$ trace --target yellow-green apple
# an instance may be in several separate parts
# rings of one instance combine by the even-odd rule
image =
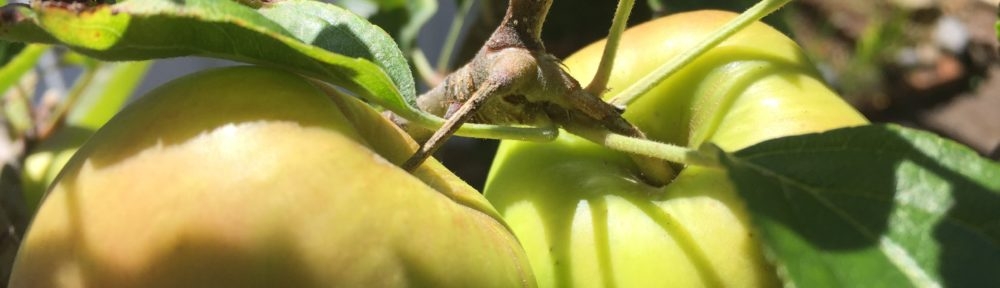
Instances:
[[[483,197],[432,160],[412,174],[397,167],[417,146],[370,107],[330,88],[288,72],[249,66],[195,73],[162,86],[120,112],[75,154],[57,179],[31,225],[16,259],[11,287],[365,287],[406,286],[455,287],[508,287],[536,285],[523,250],[498,214]]]
[[[769,264],[749,223],[747,211],[723,170],[689,165],[666,187],[648,187],[638,176],[637,169],[627,156],[564,133],[553,143],[533,143],[513,141],[502,142],[484,193],[511,226],[527,252],[541,287],[765,287],[778,285],[776,271]],[[730,152],[772,138],[864,124],[868,121],[829,89],[793,41],[770,27],[758,22],[718,45],[627,107],[625,117],[642,129],[652,139],[695,148],[709,141]],[[736,16],[729,12],[701,11],[664,17],[626,30],[609,83],[609,98],[693,45]],[[585,48],[565,60],[568,71],[580,79],[589,79],[595,72],[604,45],[603,41]]]

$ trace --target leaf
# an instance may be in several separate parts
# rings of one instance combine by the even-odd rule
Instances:
[[[279,1],[256,10],[232,1],[204,0],[133,0],[80,11],[76,11],[50,6],[39,7],[32,10],[21,7],[15,8],[22,20],[4,24],[0,37],[17,41],[57,43],[65,44],[84,54],[103,60],[140,60],[195,55],[221,58],[285,68],[303,73],[343,87],[367,99],[406,117],[429,117],[415,107],[415,87],[406,60],[388,35],[363,19],[336,6],[315,1],[297,0]]]
[[[764,142],[734,153],[720,156],[739,192],[746,200],[751,216],[767,252],[788,284],[800,287],[1000,287],[1000,164],[979,157],[968,148],[929,133],[889,125],[848,128],[824,133],[790,137]]]
[[[138,61],[136,62],[123,62],[99,63],[95,69],[93,79],[89,81],[83,89],[79,98],[67,115],[67,125],[84,128],[95,131],[106,123],[113,116],[118,112],[141,82],[152,62],[148,61]]]
[[[0,93],[2,93],[11,87],[20,80],[23,75],[29,71],[31,71],[43,53],[47,51],[49,47],[45,45],[28,45],[17,54],[12,56],[10,60],[2,66],[0,66]]]
[[[28,42],[65,44],[82,54],[104,60],[143,60],[194,55],[228,59],[242,62],[283,68],[298,72],[341,87],[423,127],[432,128],[442,125],[444,119],[418,109],[413,78],[404,56],[390,37],[382,30],[354,14],[330,4],[305,0],[288,0],[272,2],[255,10],[232,1],[208,0],[131,0],[112,5],[102,5],[77,11],[50,5],[34,9],[12,4],[0,9],[0,39]],[[559,132],[553,127],[502,126],[472,123],[463,125],[456,134],[472,137],[497,138],[503,137],[524,140],[551,140]]]
[[[26,45],[24,43],[12,42],[0,40],[0,67],[5,65],[12,59],[21,52]]]

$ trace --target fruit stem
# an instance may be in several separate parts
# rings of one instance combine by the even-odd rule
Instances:
[[[589,130],[577,130],[573,131],[574,134],[614,150],[663,160],[675,163],[708,167],[722,167],[716,156],[712,153],[707,152],[676,145],[658,142],[653,140],[641,139],[594,129]]]
[[[466,0],[461,5],[455,15],[443,46],[441,48],[436,68],[438,73],[445,73],[449,71],[451,67],[452,54],[456,46],[467,16],[469,13],[475,1],[471,0]]]
[[[626,28],[627,21],[634,4],[634,0],[620,0],[618,4],[609,34],[598,69],[593,78],[586,88],[587,91],[595,95],[602,95],[607,89],[608,79],[609,79],[619,45],[621,36]]]
[[[92,66],[85,66],[83,72],[80,77],[65,97],[63,101],[59,104],[48,118],[42,121],[42,127],[36,127],[36,135],[41,139],[47,138],[62,124],[70,109],[76,105],[80,97],[96,77],[99,64]]]
[[[411,57],[414,68],[420,76],[424,83],[430,86],[438,86],[443,80],[444,76],[435,69],[431,67],[430,63],[422,49],[413,49]]]
[[[617,134],[608,134],[604,139],[604,145],[613,149],[660,159],[675,163],[708,167],[722,167],[718,159],[713,155],[704,153],[698,150],[676,145],[629,137]]]
[[[739,31],[775,11],[792,0],[762,0],[716,31],[690,49],[662,65],[642,79],[624,90],[610,101],[612,105],[623,107],[627,106],[652,89],[656,85],[674,74],[681,68],[694,61],[698,57]]]

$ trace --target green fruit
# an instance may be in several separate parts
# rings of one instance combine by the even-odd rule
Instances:
[[[256,67],[236,67],[197,73],[164,85],[119,113],[87,142],[62,171],[31,225],[17,257],[10,286],[15,287],[335,287],[429,286],[434,287],[514,287],[535,285],[524,252],[495,210],[476,192],[436,162],[430,161],[412,175],[393,165],[407,158],[417,146],[377,113],[359,101],[290,73]]]
[[[585,287],[595,286],[620,287],[769,287],[778,285],[777,273],[765,258],[750,226],[747,211],[723,170],[688,166],[666,187],[650,187],[641,181],[635,166],[628,157],[565,133],[553,143],[503,142],[496,159],[484,193],[506,219],[525,248],[540,286]],[[827,87],[794,43],[779,32],[763,24],[754,24],[700,57],[627,108],[625,116],[655,140],[693,147],[712,141],[730,152],[775,137],[822,131],[839,127],[867,124],[865,119]],[[703,11],[669,16],[629,29],[624,35],[610,84],[610,97],[702,39],[736,15],[727,12]],[[585,81],[593,77],[604,43],[593,44],[564,61],[572,75]]]

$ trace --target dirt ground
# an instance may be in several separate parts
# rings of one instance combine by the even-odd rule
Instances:
[[[797,40],[827,73],[831,84],[841,90],[844,97],[875,122],[893,122],[933,131],[968,145],[983,155],[997,159],[1000,146],[1000,63],[997,56],[997,0],[904,0],[882,1],[842,0],[801,0],[792,9],[786,10],[787,19],[798,25],[790,25]]]

